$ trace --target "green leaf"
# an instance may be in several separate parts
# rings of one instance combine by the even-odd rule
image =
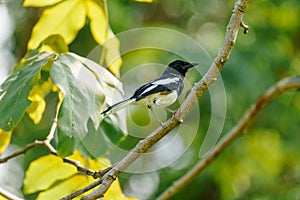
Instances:
[[[34,86],[37,82],[40,76],[40,71],[42,67],[46,65],[51,64],[50,58],[54,56],[54,54],[48,53],[42,53],[29,60],[31,62],[25,62],[25,65],[17,71],[13,72],[7,79],[0,87],[0,111],[1,115],[0,122],[0,128],[5,131],[9,131],[13,129],[18,123],[24,114],[26,109],[31,103],[28,99],[28,95]]]
[[[90,157],[95,158],[96,158],[105,154],[105,153],[108,149],[108,146],[106,141],[107,139],[100,128],[97,131],[95,128],[91,120],[88,120],[88,134],[85,136],[80,144],[79,150],[80,148],[81,152],[83,152]]]
[[[57,150],[60,156],[67,156],[72,154],[79,139],[84,137],[87,131],[85,125],[87,121],[88,115],[85,106],[89,103],[83,90],[80,90],[76,82],[76,77],[72,73],[69,67],[73,67],[74,64],[65,60],[60,56],[59,59],[54,62],[50,72],[50,76],[52,80],[60,89],[64,95],[64,99],[58,114],[58,145]]]
[[[62,36],[66,43],[69,44],[73,41],[77,34],[79,30],[83,27],[85,23],[86,13],[85,2],[82,0],[65,0],[53,6],[46,8],[43,13],[41,17],[33,29],[31,37],[28,43],[28,49],[34,49],[39,46],[42,41],[49,36],[54,34],[58,34]]]
[[[67,53],[77,59],[93,73],[96,78],[98,82],[93,83],[93,84],[98,85],[96,93],[98,94],[102,93],[105,97],[105,103],[111,105],[111,103],[116,101],[118,100],[122,100],[123,96],[121,95],[123,94],[122,83],[106,69],[98,64],[88,59],[84,58],[72,53]],[[110,119],[113,124],[118,127],[122,130],[123,134],[127,134],[127,130],[126,117],[125,113],[119,112],[115,114],[108,117],[110,118]],[[95,119],[92,115],[91,117],[94,123],[96,130],[99,124],[99,120]],[[101,110],[101,112],[104,108],[104,102],[101,103],[103,104],[96,106],[96,110]]]
[[[101,125],[101,129],[111,141],[115,144],[119,143],[123,138],[124,140],[124,135],[122,130],[118,127],[118,125],[113,122],[112,119],[108,118],[106,118],[102,121]]]
[[[62,1],[63,0],[25,0],[23,4],[23,6],[27,7],[31,6],[34,7],[43,7],[55,4]]]
[[[68,53],[66,54],[61,54],[53,64],[50,72],[50,76],[53,81],[60,89],[65,96],[58,114],[58,143],[57,150],[60,156],[65,156],[70,155],[74,150],[85,138],[89,131],[93,132],[98,129],[99,123],[101,121],[100,108],[104,106],[104,101],[107,94],[110,98],[121,97],[120,82],[105,69],[93,62],[87,59],[85,59],[75,54]],[[88,120],[91,119],[94,125],[94,129],[88,128]],[[121,123],[122,127],[122,130],[126,131],[126,126]]]

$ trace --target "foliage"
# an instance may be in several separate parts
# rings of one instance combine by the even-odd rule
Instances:
[[[155,1],[151,4],[144,4],[139,2],[153,2],[148,0],[122,1],[70,0],[24,0],[24,7],[35,7],[37,13],[41,13],[38,21],[33,28],[19,21],[16,32],[32,32],[28,42],[26,54],[15,67],[13,72],[0,87],[0,155],[14,147],[22,148],[36,140],[44,140],[50,132],[56,112],[58,127],[51,143],[55,148],[60,156],[67,156],[94,170],[99,170],[111,164],[107,159],[114,150],[114,145],[129,151],[142,138],[157,126],[141,107],[131,108],[127,119],[134,121],[135,125],[129,124],[127,129],[124,112],[103,120],[99,114],[102,109],[123,95],[122,84],[117,78],[134,82],[144,82],[146,77],[159,74],[161,70],[140,71],[140,79],[129,75],[133,67],[146,63],[167,63],[179,55],[155,49],[146,49],[129,52],[120,57],[123,45],[114,34],[129,29],[146,26],[167,27],[189,35],[202,45],[212,57],[216,54],[224,38],[225,26],[229,17],[233,1],[191,1],[177,0]],[[225,152],[209,169],[173,199],[296,199],[299,195],[299,149],[300,99],[299,94],[291,93],[279,98],[270,105],[248,131],[246,137],[241,138]],[[244,20],[250,27],[248,36],[240,34],[233,52],[222,73],[222,78],[226,89],[227,113],[223,133],[230,129],[238,120],[242,114],[263,90],[284,77],[299,74],[299,36],[300,2],[296,0],[282,1],[264,0],[257,2],[252,1],[246,12]],[[147,167],[165,161],[190,141],[190,132],[197,129],[197,134],[192,143],[175,163],[155,172],[140,174],[125,173],[119,180],[125,193],[130,196],[153,199],[199,160],[198,153],[209,124],[211,113],[209,94],[204,94],[199,103],[201,120],[195,123],[192,117],[182,124],[187,126],[171,153],[145,159],[142,163]],[[62,161],[59,157],[50,154],[43,147],[28,151],[18,162],[25,174],[22,193],[26,199],[55,199],[57,194],[66,195],[91,183],[93,179],[78,173],[75,167]],[[175,46],[188,54],[191,60],[196,60],[200,56],[174,38],[168,37],[169,46]],[[154,42],[160,35],[144,33],[125,42],[147,41]],[[120,189],[119,182],[107,193],[106,199],[125,198]],[[95,58],[87,54],[96,44],[100,45],[99,55]],[[192,82],[199,80],[200,74],[193,71],[187,77]],[[208,66],[206,60],[201,60],[199,69],[204,71]],[[26,41],[26,36],[16,34],[16,41]],[[13,185],[13,175],[22,180],[22,174],[8,174]],[[125,91],[133,90],[137,85],[130,85]],[[125,137],[127,132],[140,134]],[[141,185],[145,186],[150,194],[142,190]],[[172,135],[165,140],[174,141]]]

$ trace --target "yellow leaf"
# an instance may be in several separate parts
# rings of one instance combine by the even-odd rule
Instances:
[[[103,199],[104,200],[118,199],[119,200],[137,200],[137,198],[128,197],[123,194],[120,184],[118,179],[116,180],[115,180],[105,195]]]
[[[39,193],[39,194],[36,199],[38,200],[53,199],[59,199],[81,188],[82,188],[92,182],[95,181],[92,177],[88,177],[83,175],[74,175],[68,179],[56,185],[50,189]],[[80,198],[78,197],[79,198],[74,198],[76,199]]]
[[[152,0],[134,0],[138,2],[152,3],[154,1]]]
[[[43,13],[40,19],[34,27],[32,33],[31,37],[28,43],[28,49],[34,49],[39,46],[42,41],[49,36],[54,34],[58,34],[62,36],[66,43],[69,44],[73,41],[77,34],[80,29],[84,26],[85,22],[86,11],[85,6],[84,0],[65,0],[55,5],[47,8],[46,8]]]
[[[91,32],[93,36],[97,43],[101,44],[102,43],[107,39],[108,35],[108,21],[106,16],[103,10],[99,4],[92,0],[87,0],[86,3],[87,11],[87,15],[90,20],[90,26]]]
[[[28,7],[30,6],[35,7],[42,7],[52,5],[57,3],[63,0],[25,0],[23,4],[23,6]]]
[[[113,183],[105,195],[103,199],[104,200],[118,199],[119,200],[135,200],[135,198],[130,198],[125,196],[122,191],[118,178]],[[89,168],[95,170],[104,169],[110,166],[111,166],[111,164],[109,160],[107,158],[101,157],[96,160],[88,159],[88,162]]]
[[[105,57],[108,68],[111,72],[117,76],[119,76],[119,74],[120,68],[122,64],[122,60],[120,54],[120,42],[118,38],[113,35],[113,36],[106,41],[103,45],[106,51],[106,53]],[[112,36],[112,31],[111,34]]]
[[[88,185],[95,181],[95,179],[89,176],[85,176],[78,173],[76,169],[73,165],[63,162],[62,158],[52,155],[47,155],[36,160],[31,163],[28,170],[27,169],[26,176],[24,182],[24,194],[30,194],[38,191],[42,191],[38,194],[37,199],[59,199],[66,195],[67,195]],[[107,168],[111,165],[110,161],[106,158],[102,157],[96,160],[86,159],[76,150],[73,155],[68,158],[74,160],[79,161],[81,165],[86,166],[90,169],[96,171]],[[103,200],[117,199],[126,200],[134,200],[134,198],[129,198],[124,195],[123,194],[118,180],[116,180],[108,191]],[[79,200],[80,197],[74,198]]]
[[[41,85],[38,85],[40,84],[34,86],[29,95],[28,98],[32,103],[27,109],[26,111],[35,124],[38,124],[40,121],[43,115],[44,111],[46,107],[46,103],[44,99],[45,96],[50,92],[53,87],[53,84],[50,78],[46,81]]]
[[[42,42],[42,46],[40,50],[40,52],[46,51],[47,52],[61,53],[65,53],[69,51],[68,46],[65,42],[63,37],[59,36],[61,35],[55,34],[48,37]]]
[[[86,1],[87,9],[87,16],[89,17],[90,21],[90,28],[93,36],[97,43],[101,44],[104,48],[105,60],[109,70],[114,74],[118,76],[119,76],[119,71],[122,64],[122,60],[120,56],[120,45],[119,38],[115,37],[108,24],[108,20],[102,8],[99,4],[92,0],[88,0]]]
[[[75,166],[68,164],[63,162],[62,158],[52,155],[48,155],[39,158],[31,163],[27,171],[26,170],[26,175],[24,181],[24,194],[30,194],[39,191],[47,189],[54,183],[59,180],[63,180],[72,176],[76,174],[77,170]],[[69,157],[77,161],[81,161],[83,160],[79,153],[75,152],[73,156]]]
[[[0,155],[1,155],[8,145],[9,145],[11,137],[11,131],[7,132],[6,132],[1,129],[0,130]]]

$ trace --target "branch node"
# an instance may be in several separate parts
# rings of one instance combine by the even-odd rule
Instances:
[[[246,34],[248,34],[249,30],[249,26],[247,25],[242,21],[241,20],[240,25],[244,30],[243,33]]]
[[[116,180],[117,177],[115,175],[109,174],[107,176],[114,180]]]
[[[108,168],[101,170],[100,170],[96,172],[94,172],[93,176],[95,179],[98,178],[102,178],[106,173],[112,169],[112,167],[108,167]]]

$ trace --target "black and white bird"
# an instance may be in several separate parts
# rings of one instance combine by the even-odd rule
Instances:
[[[192,67],[196,66],[199,63],[191,63],[180,60],[177,60],[170,63],[161,76],[145,84],[138,88],[130,98],[117,103],[109,107],[101,113],[105,117],[110,114],[114,113],[119,110],[131,104],[135,104],[146,105],[153,113],[158,120],[159,120],[151,108],[154,106],[165,108],[169,106],[175,102],[181,93],[184,87],[184,78],[187,71]]]

